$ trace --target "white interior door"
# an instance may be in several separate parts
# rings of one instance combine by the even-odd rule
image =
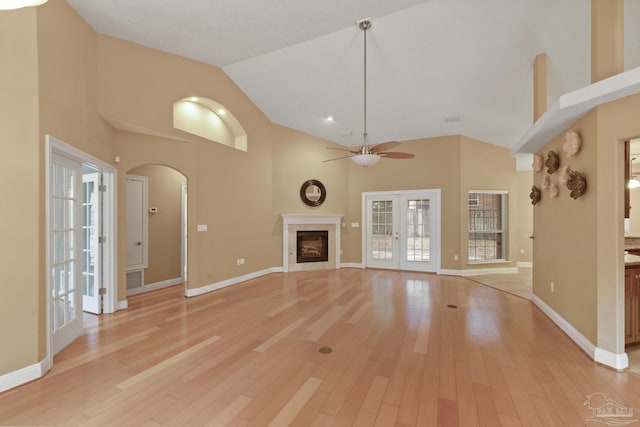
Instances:
[[[147,177],[130,175],[126,176],[126,248],[127,270],[138,270],[148,267],[147,238],[148,234],[147,223],[148,219],[147,212]]]
[[[438,272],[440,265],[440,190],[421,190],[420,191],[400,192],[370,193],[364,196],[365,248],[366,252],[365,261],[367,267],[419,271]]]
[[[82,333],[82,295],[80,286],[82,274],[82,249],[80,237],[82,231],[81,212],[82,198],[81,163],[57,154],[53,154],[50,172],[50,256],[51,312],[52,351],[54,355],[69,344]]]
[[[101,313],[101,298],[99,290],[101,286],[102,277],[101,270],[102,259],[101,246],[99,240],[102,233],[102,222],[101,218],[102,206],[100,187],[102,174],[96,171],[89,173],[84,172],[82,176],[82,261],[83,311],[99,314]]]

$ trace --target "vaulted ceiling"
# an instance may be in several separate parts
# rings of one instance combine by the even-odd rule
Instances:
[[[532,124],[532,67],[535,56],[543,51],[548,54],[548,98],[550,103],[560,95],[590,84],[590,0],[247,0],[66,0],[98,32],[221,67],[273,122],[347,146],[361,145],[363,128],[363,34],[354,23],[369,16],[374,24],[367,34],[368,78],[367,128],[370,143],[459,134],[511,148]],[[635,25],[640,19],[640,0],[625,0],[625,69],[640,66],[640,31]]]

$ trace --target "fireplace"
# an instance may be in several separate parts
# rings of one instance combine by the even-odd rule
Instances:
[[[282,214],[282,271],[286,272],[293,271],[323,270],[327,269],[340,268],[340,232],[343,214]],[[299,232],[320,231],[326,234],[326,246],[319,249],[326,251],[326,258],[322,261],[318,259],[311,262],[298,262],[298,231]],[[316,242],[308,245],[307,252],[311,252],[315,253],[318,245],[317,240],[318,236],[314,236],[309,239]]]
[[[328,261],[328,230],[299,230],[296,232],[297,240],[296,238],[297,255],[296,259],[297,263],[320,262],[324,262]]]
[[[283,221],[283,271],[287,272],[332,269],[340,268],[341,243],[341,223],[344,215],[340,214],[281,214]],[[314,232],[319,231],[325,235],[324,242],[320,247],[317,235],[310,235],[308,244],[302,244],[307,246],[306,253],[315,257],[318,247],[327,254],[323,259],[316,258],[310,261],[299,262],[298,241],[298,232]]]

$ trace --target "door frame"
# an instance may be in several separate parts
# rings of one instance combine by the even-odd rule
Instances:
[[[363,267],[367,268],[367,232],[368,228],[367,213],[367,197],[374,196],[398,196],[401,201],[402,196],[417,195],[424,193],[432,193],[437,204],[437,208],[433,210],[433,220],[435,221],[434,236],[437,239],[436,242],[435,252],[432,259],[435,273],[441,274],[441,249],[442,245],[441,236],[441,189],[417,189],[414,190],[380,191],[372,192],[361,192],[361,262]],[[400,225],[404,224],[404,220],[400,219]]]
[[[188,277],[188,271],[187,267],[188,257],[187,251],[188,239],[188,220],[187,222],[188,214],[188,186],[186,183],[181,185],[181,278],[185,288],[186,289]]]
[[[103,233],[106,238],[103,249],[103,282],[106,293],[103,298],[103,313],[114,313],[117,308],[117,291],[118,287],[117,264],[117,223],[116,219],[117,195],[117,168],[97,158],[50,135],[45,135],[45,242],[45,250],[46,272],[45,276],[46,296],[46,341],[45,372],[53,367],[53,345],[52,341],[53,335],[51,329],[52,322],[51,303],[51,282],[50,278],[51,264],[50,235],[51,231],[50,192],[50,177],[53,154],[57,154],[91,166],[103,173],[106,188],[103,201]]]

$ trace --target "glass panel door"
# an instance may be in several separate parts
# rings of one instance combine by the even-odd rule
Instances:
[[[94,169],[89,169],[93,172],[88,172],[87,167],[84,167],[82,178],[82,272],[83,298],[83,311],[100,314],[101,309],[99,289],[101,282],[101,246],[98,240],[102,233],[100,215],[101,209],[101,193],[99,189],[102,174]]]
[[[398,209],[399,199],[395,196],[372,196],[367,198],[367,243],[366,247],[367,253],[367,266],[378,268],[398,268],[399,264],[399,242]]]
[[[79,286],[81,274],[82,252],[80,241],[81,225],[80,213],[81,201],[81,168],[80,163],[59,155],[54,155],[51,168],[50,187],[50,202],[51,222],[50,227],[51,305],[53,348],[54,355],[82,333],[82,295]]]
[[[365,246],[366,254],[365,261],[367,267],[437,272],[439,268],[439,190],[427,190],[416,192],[399,192],[395,194],[373,194],[365,196],[366,211],[365,224]]]
[[[434,234],[433,208],[436,203],[435,199],[432,194],[428,193],[415,194],[403,194],[401,203],[403,211],[402,218],[404,219],[401,251],[403,255],[400,268],[405,270],[436,271],[436,269],[433,265],[433,256],[435,252],[434,240]]]

